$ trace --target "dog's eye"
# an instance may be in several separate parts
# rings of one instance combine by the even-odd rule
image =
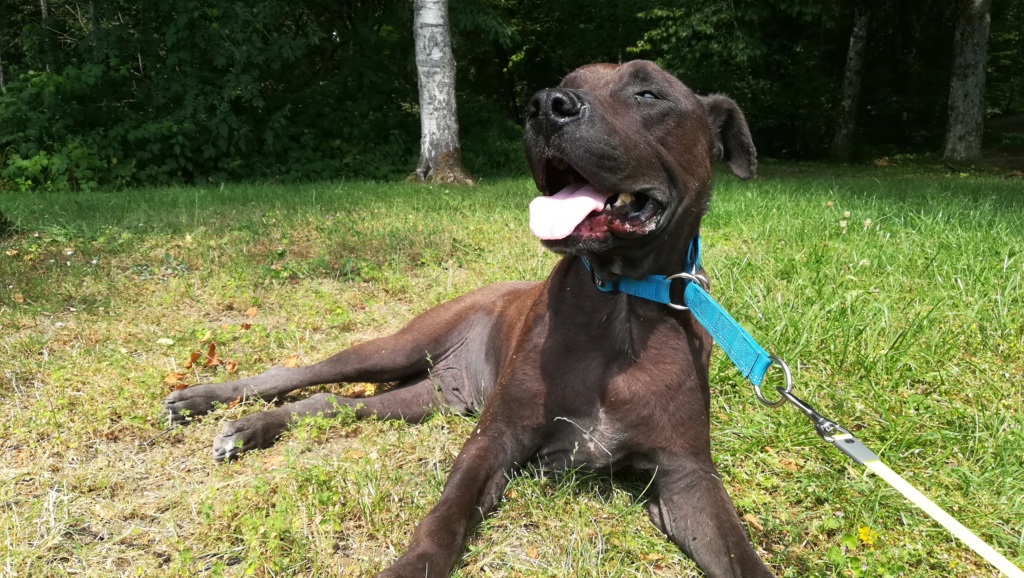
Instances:
[[[654,92],[647,90],[637,93],[636,96],[638,99],[655,100],[660,100],[660,96],[659,98]]]

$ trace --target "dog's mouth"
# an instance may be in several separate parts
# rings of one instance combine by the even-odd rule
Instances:
[[[581,238],[603,238],[610,234],[624,238],[634,238],[648,234],[656,228],[664,209],[663,205],[646,193],[638,191],[626,192],[609,192],[586,178],[564,159],[556,157],[546,160],[543,169],[545,195],[535,198],[530,205],[530,229],[540,239],[550,241],[564,239],[571,236]]]

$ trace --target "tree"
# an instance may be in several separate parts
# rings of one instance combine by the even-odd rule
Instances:
[[[414,0],[414,39],[419,92],[421,135],[419,161],[414,174],[417,180],[435,182],[473,184],[462,164],[455,93],[455,63],[451,45],[447,0]]]
[[[0,92],[6,92],[6,82],[4,73],[3,60],[3,48],[2,44],[4,38],[0,37]]]
[[[844,74],[837,127],[831,147],[831,156],[837,160],[848,161],[851,155],[853,135],[856,128],[856,119],[862,82],[866,43],[871,13],[871,7],[868,0],[860,0],[857,4],[854,17],[854,25],[851,33]]]
[[[987,47],[990,28],[991,0],[960,0],[958,4],[959,13],[954,34],[954,50],[948,106],[948,121],[944,147],[944,158],[952,160],[972,160],[980,157],[981,150],[985,104],[984,100]]]

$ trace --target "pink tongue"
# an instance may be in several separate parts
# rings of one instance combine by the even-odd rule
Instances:
[[[598,192],[589,184],[578,183],[566,187],[554,195],[535,197],[530,204],[530,230],[539,238],[545,240],[554,240],[566,238],[591,212],[603,210],[607,196]]]

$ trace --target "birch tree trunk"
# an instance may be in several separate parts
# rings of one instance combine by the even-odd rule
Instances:
[[[451,47],[447,0],[414,0],[414,37],[419,93],[421,128],[421,147],[420,158],[414,176],[420,181],[473,184],[462,165],[461,152],[455,95],[455,62]]]
[[[981,157],[981,151],[984,115],[984,97],[987,49],[990,26],[991,0],[959,0],[958,5],[959,14],[954,35],[954,50],[948,106],[948,122],[944,147],[944,158],[952,160],[972,160]]]
[[[851,33],[845,68],[836,132],[831,147],[831,155],[834,160],[849,161],[852,152],[853,136],[856,129],[856,119],[862,82],[865,51],[871,11],[867,0],[862,0],[856,5],[853,29]]]

